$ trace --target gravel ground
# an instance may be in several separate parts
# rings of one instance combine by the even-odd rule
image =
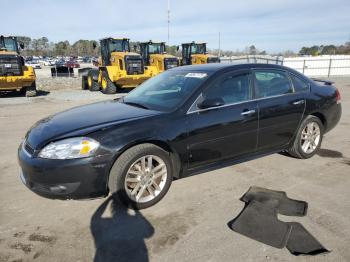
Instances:
[[[350,140],[349,136],[350,116],[350,78],[334,79],[342,94],[343,116],[337,127],[325,136],[320,154],[308,160],[298,160],[279,154],[275,154],[229,167],[175,181],[164,199],[155,206],[139,212],[128,211],[107,199],[101,199],[85,201],[63,201],[44,199],[29,191],[20,181],[16,153],[17,148],[25,133],[35,121],[54,113],[75,106],[116,97],[80,90],[80,83],[78,78],[67,84],[65,79],[54,80],[37,79],[41,90],[46,91],[36,98],[25,98],[10,94],[2,95],[0,99],[0,173],[0,261],[107,261],[106,254],[118,255],[118,259],[113,261],[321,261],[350,261],[350,192]],[[234,233],[227,227],[227,223],[239,213],[244,204],[237,199],[253,185],[286,191],[289,197],[304,200],[309,203],[309,209],[306,217],[299,218],[280,216],[280,220],[301,222],[312,234],[332,252],[328,254],[315,257],[294,257],[285,249],[276,249]]]

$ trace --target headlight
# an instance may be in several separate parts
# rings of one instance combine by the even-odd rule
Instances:
[[[99,146],[98,142],[90,138],[84,137],[77,137],[75,138],[71,138],[62,140],[55,142],[49,144],[40,151],[39,157],[43,158],[54,159],[67,159],[82,158],[91,156],[95,152]]]

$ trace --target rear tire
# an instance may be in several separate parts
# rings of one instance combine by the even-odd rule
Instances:
[[[109,189],[113,196],[118,198],[122,203],[135,209],[142,209],[154,205],[162,199],[167,192],[172,182],[172,167],[169,153],[161,148],[152,144],[145,143],[135,146],[125,151],[115,162],[110,172],[109,183]],[[142,168],[141,159],[145,158],[143,166],[147,168]],[[153,181],[159,186],[153,185]],[[147,165],[150,161],[151,165]],[[138,170],[134,169],[138,166]],[[136,190],[133,195],[133,191]],[[153,195],[151,193],[153,189]],[[132,174],[136,172],[137,174]]]
[[[296,158],[303,159],[311,158],[312,156],[316,154],[321,146],[321,144],[324,132],[324,128],[321,120],[317,117],[311,115],[307,117],[302,122],[294,139],[294,141],[288,152],[290,155]]]
[[[117,88],[114,84],[110,79],[107,72],[105,71],[102,72],[101,89],[102,93],[107,94],[115,94],[117,90]]]
[[[35,97],[37,94],[36,86],[36,82],[34,81],[31,86],[27,87],[25,87],[25,96],[28,97]]]
[[[94,69],[89,71],[87,76],[88,88],[91,91],[99,91],[100,89],[100,87],[97,80],[99,72],[99,71]]]

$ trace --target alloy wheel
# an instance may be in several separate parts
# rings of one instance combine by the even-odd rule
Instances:
[[[165,186],[168,174],[166,165],[164,161],[159,157],[154,155],[146,155],[136,160],[130,167],[126,175],[124,184],[125,188],[127,194],[130,199],[136,202],[141,203],[147,202],[152,200],[161,193]]]
[[[320,127],[318,123],[316,122],[309,122],[304,128],[301,134],[301,141],[300,139],[301,145],[301,149],[302,149],[304,153],[309,154],[313,153],[319,144],[321,136],[320,133]]]

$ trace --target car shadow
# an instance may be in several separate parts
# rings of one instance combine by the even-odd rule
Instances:
[[[25,96],[22,92],[14,91],[2,91],[4,92],[0,92],[0,98],[4,98],[19,97],[25,97]],[[45,96],[47,96],[51,92],[42,90],[37,90],[37,92],[36,97]]]
[[[117,197],[110,197],[100,205],[91,218],[90,228],[94,239],[96,251],[95,253],[94,262],[105,262],[116,261],[120,262],[129,261],[137,261],[144,262],[149,261],[148,256],[148,251],[144,240],[153,236],[154,232],[154,227],[139,211],[129,210],[117,200]],[[103,217],[103,215],[107,209],[110,205],[111,217]]]
[[[317,153],[317,155],[322,156],[320,157],[336,158],[342,158],[343,156],[343,154],[341,152],[333,150],[328,149],[324,149],[320,148]]]

